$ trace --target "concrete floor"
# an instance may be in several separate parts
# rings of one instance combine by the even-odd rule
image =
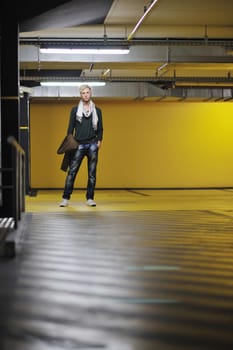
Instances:
[[[91,209],[85,205],[85,194],[83,190],[74,192],[69,208],[58,207],[62,191],[38,191],[36,197],[26,197],[26,211],[20,224],[20,236],[16,257],[12,259],[2,259],[0,266],[1,289],[0,294],[0,350],[101,350],[231,350],[233,346],[233,190],[96,190],[97,207]]]

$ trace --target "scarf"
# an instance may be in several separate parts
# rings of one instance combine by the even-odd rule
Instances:
[[[93,104],[93,101],[90,101],[90,105],[89,103],[90,108],[88,112],[85,111],[83,102],[81,99],[77,107],[76,118],[81,124],[83,116],[87,118],[89,118],[92,113],[92,122],[94,130],[97,130],[98,117],[94,102]]]

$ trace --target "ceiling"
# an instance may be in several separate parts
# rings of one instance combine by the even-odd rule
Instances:
[[[160,100],[166,99],[174,100],[191,99],[232,101],[233,75],[233,1],[225,0],[160,0],[149,10],[154,1],[142,0],[91,0],[81,1],[47,1],[47,6],[42,8],[33,8],[19,14],[20,42],[20,75],[21,85],[27,87],[37,86],[42,81],[51,80],[75,80],[84,81],[99,80],[107,82],[106,87],[98,92],[99,96],[138,98]],[[131,52],[127,55],[55,55],[41,54],[39,48],[44,45],[63,46],[68,47],[93,46],[128,46]],[[73,89],[43,88],[39,85],[31,91],[32,96],[68,96],[73,93]],[[133,32],[137,23],[144,14],[145,16],[138,28]]]

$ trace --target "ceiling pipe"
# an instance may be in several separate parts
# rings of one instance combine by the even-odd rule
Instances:
[[[127,38],[127,41],[130,41],[131,40],[138,29],[143,21],[152,9],[157,2],[159,0],[153,0],[150,5],[146,10],[142,16],[137,23],[133,30],[129,35]]]

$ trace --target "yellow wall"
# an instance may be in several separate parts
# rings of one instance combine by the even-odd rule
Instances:
[[[149,188],[198,187],[233,187],[233,162],[232,158],[233,142],[233,103],[165,102],[158,103],[145,101],[119,101],[99,100],[95,103],[102,109],[104,125],[104,140],[99,155],[99,160],[97,176],[97,188],[134,188],[145,187]],[[60,170],[62,155],[57,155],[56,151],[66,132],[71,107],[78,101],[49,101],[45,102],[32,102],[30,109],[31,159],[31,188],[63,188],[65,179],[66,173]],[[82,166],[75,183],[75,187],[86,187],[86,161]]]

